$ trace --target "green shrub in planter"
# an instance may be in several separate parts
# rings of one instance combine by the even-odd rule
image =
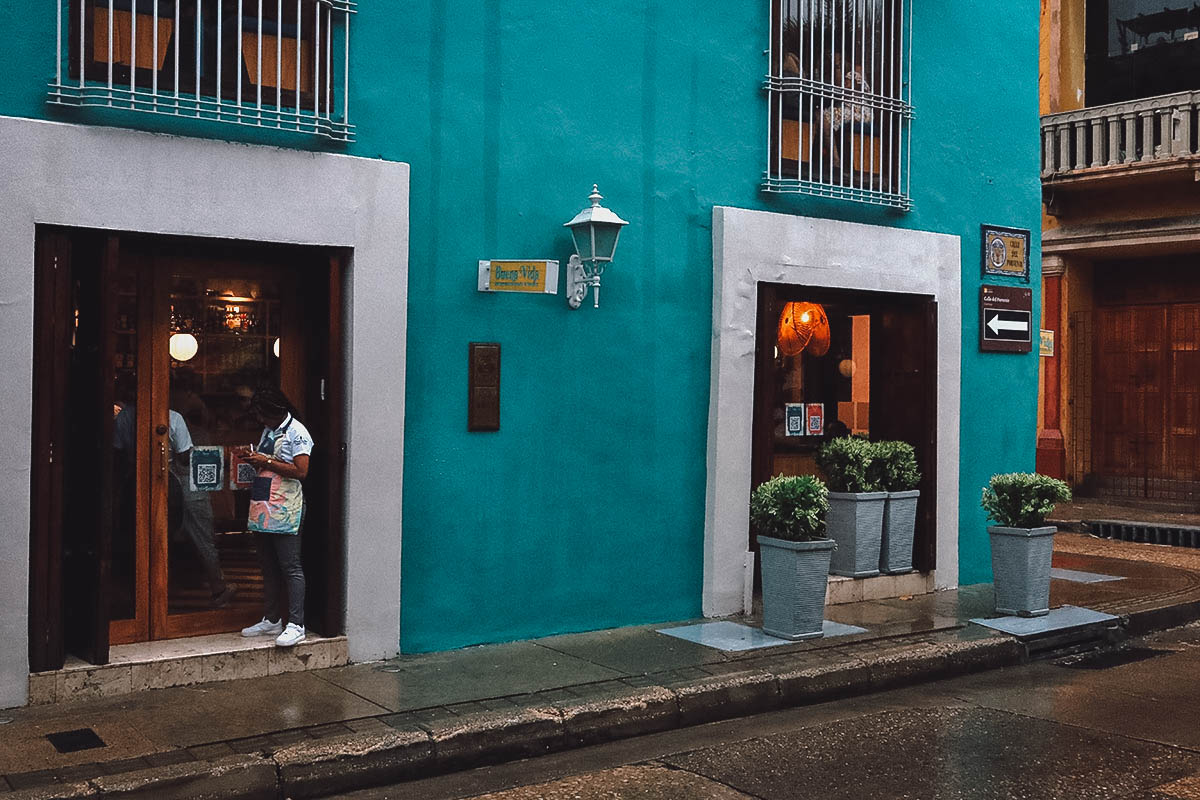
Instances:
[[[750,505],[750,523],[759,545],[762,575],[763,609],[763,631],[771,635],[790,640],[820,637],[823,632],[823,612],[831,553],[835,543],[825,537],[826,517],[829,510],[828,492],[823,482],[814,476],[778,476],[760,485],[752,493]]]
[[[884,512],[879,564],[880,571],[887,574],[900,574],[913,571],[912,552],[920,493],[918,487],[921,479],[914,448],[905,441],[882,441],[874,444],[875,452],[872,469],[887,494]]]
[[[832,440],[824,444],[817,453],[817,464],[825,474],[830,491],[840,493],[864,493],[881,491],[879,470],[874,463],[876,456],[876,446],[867,440],[859,437],[840,437]]]
[[[752,494],[750,504],[750,526],[753,534],[789,541],[814,541],[826,538],[825,523],[829,508],[828,491],[824,483],[813,475],[800,476],[777,476],[759,485]]]
[[[879,567],[883,520],[887,495],[880,485],[880,472],[876,462],[876,446],[861,437],[842,437],[827,442],[818,450],[817,463],[826,474],[830,489],[830,510],[827,522],[828,535],[839,544],[831,560],[831,573],[853,577],[867,577],[879,574]]]
[[[1034,473],[1012,473],[994,475],[982,493],[981,505],[988,512],[989,518],[1002,527],[1034,529],[1044,526],[1046,515],[1051,512],[1056,504],[1071,500],[1071,491],[1067,484],[1060,480]]]
[[[914,448],[905,441],[881,441],[874,443],[875,452],[872,467],[873,475],[885,491],[894,492],[912,491],[918,488],[921,477],[918,467]]]
[[[1055,528],[1044,524],[1046,516],[1057,503],[1069,500],[1071,496],[1070,488],[1062,481],[1038,474],[1015,473],[994,475],[982,495],[981,504],[991,519],[1000,524],[988,528],[991,547],[996,612],[1024,616],[1040,616],[1049,613],[1050,578]]]

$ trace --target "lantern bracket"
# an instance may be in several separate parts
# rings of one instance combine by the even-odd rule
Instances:
[[[569,305],[573,310],[581,307],[590,286],[593,291],[594,308],[599,308],[600,275],[603,271],[603,264],[597,264],[589,271],[579,255],[575,254],[570,257],[566,267],[566,294]]]

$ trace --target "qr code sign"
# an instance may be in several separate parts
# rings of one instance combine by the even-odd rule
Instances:
[[[214,464],[201,464],[197,466],[196,480],[199,485],[211,485],[217,483],[219,479],[218,466]]]
[[[239,483],[252,483],[257,476],[257,472],[254,466],[248,463],[242,462],[237,465],[237,470],[236,481]]]

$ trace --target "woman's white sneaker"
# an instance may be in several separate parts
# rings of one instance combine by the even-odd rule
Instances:
[[[281,634],[275,640],[276,645],[282,647],[290,647],[295,645],[304,641],[306,637],[306,632],[304,627],[293,623],[289,623]]]
[[[282,620],[271,622],[264,617],[260,622],[242,629],[241,634],[244,637],[271,636],[278,636],[283,630]]]

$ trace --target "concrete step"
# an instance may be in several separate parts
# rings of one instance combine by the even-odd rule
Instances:
[[[343,666],[348,663],[347,639],[343,636],[324,638],[311,633],[303,643],[290,648],[276,647],[273,637],[244,638],[238,632],[114,646],[110,648],[110,662],[104,665],[94,665],[69,656],[62,670],[33,673],[29,676],[30,706],[88,698],[114,696],[147,690],[212,682],[261,677],[289,672],[315,670]]]

